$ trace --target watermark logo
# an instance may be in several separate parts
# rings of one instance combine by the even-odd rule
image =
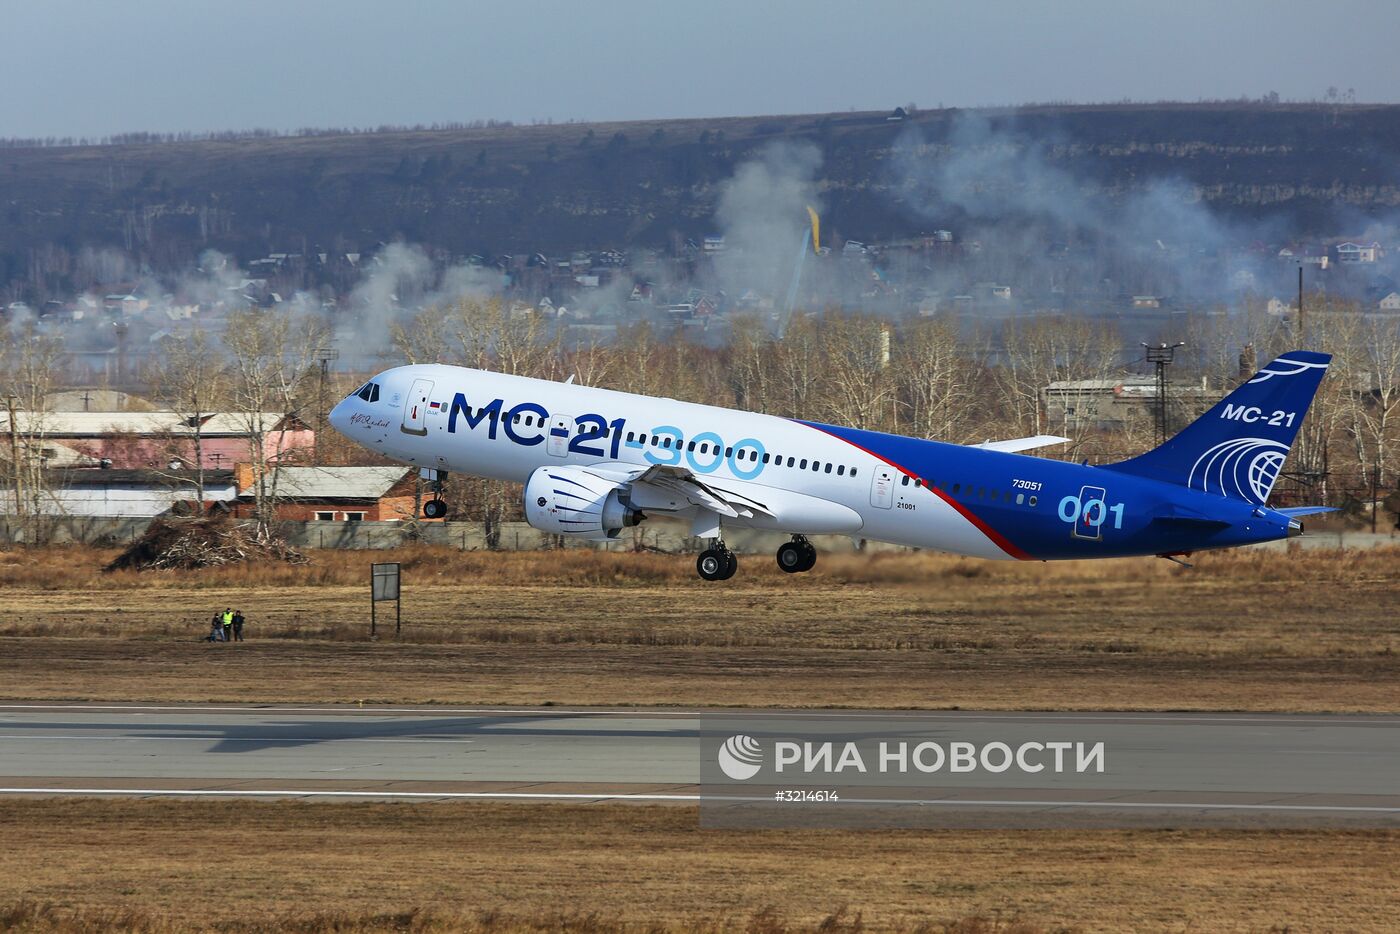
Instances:
[[[730,737],[721,745],[717,754],[718,764],[725,775],[734,781],[743,781],[751,778],[759,772],[762,766],[762,748],[758,741],[745,734],[737,734]]]

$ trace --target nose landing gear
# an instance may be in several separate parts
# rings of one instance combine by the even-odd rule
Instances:
[[[776,557],[779,568],[785,572],[792,573],[806,572],[812,569],[816,563],[817,553],[813,545],[803,535],[794,535],[791,541],[780,546],[776,553]]]
[[[446,516],[449,506],[443,498],[443,488],[447,474],[443,471],[435,470],[431,483],[432,498],[422,505],[422,512],[425,519],[439,519]]]

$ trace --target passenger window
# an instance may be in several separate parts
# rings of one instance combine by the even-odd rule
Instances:
[[[1033,494],[1029,499],[1029,506],[1034,508],[1037,504],[1037,497]]]
[[[955,495],[959,493],[960,489],[960,484],[953,484],[951,492]]]
[[[734,448],[730,447],[725,449],[725,458],[732,457],[733,453],[733,449]]]
[[[824,471],[827,475],[828,474],[832,473],[833,465],[829,462],[825,464]]]
[[[850,471],[850,476],[855,478],[856,474],[856,468],[852,467]]]
[[[916,488],[923,488],[923,478],[915,478],[914,484]]]
[[[813,461],[812,468],[814,472],[820,471],[821,467],[821,462]]]
[[[790,455],[787,459],[786,466],[790,468],[794,466],[795,462],[795,458]]]
[[[903,474],[901,478],[901,485],[908,486],[910,482],[910,478],[907,474]]]
[[[1016,505],[1022,505],[1025,499],[1024,494],[1018,493],[1016,496]]]
[[[770,455],[765,452],[762,458],[762,462],[767,465],[770,461]]]
[[[799,469],[806,469],[808,462],[805,458],[800,460]]]
[[[696,442],[692,441],[688,443],[687,451],[693,453],[696,449]]]
[[[837,469],[838,476],[844,476],[845,472],[845,465],[840,465]]]

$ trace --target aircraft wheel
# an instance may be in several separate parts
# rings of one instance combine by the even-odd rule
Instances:
[[[727,567],[723,577],[720,579],[727,580],[733,577],[737,571],[738,565],[737,556],[731,552],[726,550],[724,553],[727,561]]]
[[[817,560],[817,552],[814,546],[810,542],[803,540],[800,544],[804,552],[804,560],[801,566],[797,569],[802,572],[810,571],[814,567]]]
[[[782,571],[789,573],[797,573],[805,570],[810,566],[809,561],[814,561],[815,554],[809,555],[807,549],[797,542],[787,542],[780,546],[776,553],[777,564]]]
[[[702,579],[709,581],[723,580],[732,575],[731,564],[732,555],[726,551],[714,549],[707,549],[699,554],[697,561],[697,572]]]
[[[423,514],[425,518],[432,519],[438,519],[444,517],[447,512],[447,505],[445,501],[438,499],[432,499],[423,504]]]

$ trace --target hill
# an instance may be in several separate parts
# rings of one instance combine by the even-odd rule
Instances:
[[[931,198],[918,177],[925,169],[990,160],[1006,171],[1003,205],[1011,212],[1051,191],[1059,198],[1117,205],[1165,178],[1177,185],[1181,201],[1202,203],[1228,222],[1269,223],[1293,236],[1338,232],[1392,211],[1400,204],[1400,106],[1236,104],[1033,107],[988,111],[924,110],[896,122],[883,112],[414,131],[92,146],[0,149],[0,283],[29,274],[35,252],[50,244],[67,251],[102,245],[124,248],[158,269],[185,265],[211,246],[245,259],[272,251],[366,251],[399,237],[460,255],[670,244],[714,231],[717,193],[739,165],[773,142],[809,145],[820,155],[815,178],[829,229],[850,239],[885,239],[964,223],[979,210],[964,200]]]

